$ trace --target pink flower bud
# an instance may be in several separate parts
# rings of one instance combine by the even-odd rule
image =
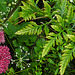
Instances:
[[[0,46],[0,73],[4,72],[5,73],[8,68],[9,64],[10,64],[10,60],[8,60],[12,58],[10,54],[9,49],[7,46]]]
[[[5,43],[4,32],[5,31],[0,31],[0,44],[3,43],[4,44]]]

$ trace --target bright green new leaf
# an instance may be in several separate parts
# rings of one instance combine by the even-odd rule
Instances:
[[[52,32],[51,32],[47,35],[52,36],[56,36],[56,34]]]
[[[29,22],[31,23],[27,25],[29,26],[24,26],[26,27],[16,32],[15,34],[22,35],[27,34],[31,35],[36,34],[38,35],[41,34],[42,30],[42,25],[37,25],[35,22],[31,21],[33,22]]]
[[[67,34],[64,32],[63,31],[63,36],[67,43],[68,39]]]
[[[74,42],[75,42],[75,36],[73,35],[68,34],[67,37]]]
[[[72,61],[73,57],[72,54],[73,50],[69,50],[67,49],[63,51],[64,53],[62,56],[60,64],[60,75],[63,75],[67,66],[71,59]]]
[[[43,57],[48,53],[49,49],[51,49],[52,45],[55,43],[55,39],[54,38],[51,40],[47,42],[49,43],[45,44],[42,54],[42,58]]]
[[[69,48],[72,49],[74,47],[70,42],[69,44],[65,46],[65,48]]]
[[[51,12],[50,14],[51,10],[51,6],[46,2],[48,1],[43,1],[45,9],[45,12],[47,17],[51,17]]]
[[[52,28],[56,31],[61,32],[63,30],[60,28],[56,25],[51,25]]]
[[[19,12],[20,17],[22,17],[26,20],[24,21],[31,20],[32,18],[35,19],[36,17],[35,13],[40,14],[42,14],[42,12],[40,8],[38,7],[34,1],[35,0],[31,1],[31,0],[27,2],[29,3],[26,3],[22,1],[23,6],[20,6],[22,10],[23,11]]]
[[[62,21],[62,17],[59,15],[55,14],[56,18],[57,16],[57,20],[60,24]]]

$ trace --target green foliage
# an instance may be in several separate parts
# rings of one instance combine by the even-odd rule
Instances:
[[[50,14],[51,10],[51,6],[45,1],[43,1],[45,10],[43,11],[47,14],[44,16],[51,17],[51,12]]]
[[[60,64],[61,68],[60,66],[60,71],[61,75],[63,75],[65,71],[66,67],[70,61],[71,60],[73,60],[72,52],[74,52],[74,49],[71,50],[67,49],[63,51],[64,53],[62,56]]]
[[[6,43],[4,44],[10,43],[8,44],[11,49],[13,60],[10,61],[14,64],[12,66],[11,63],[7,72],[7,75],[11,74],[11,75],[15,74],[16,75],[25,75],[23,74],[30,75],[60,75],[69,75],[74,73],[74,67],[75,69],[74,63],[75,59],[75,6],[71,3],[74,3],[74,0],[73,1],[73,2],[66,0],[35,0],[29,0],[25,1],[21,1],[22,3],[19,8],[18,6],[15,12],[11,15],[9,14],[11,17],[9,18],[7,16],[8,14],[6,14],[6,18],[8,18],[6,21],[4,24],[4,20],[0,19],[0,25],[3,26],[5,34],[6,39]],[[3,4],[5,0],[2,0],[3,3],[0,2],[1,6],[0,9],[1,7],[0,11],[5,12],[3,11],[7,12],[5,7],[6,7],[6,4],[8,5],[7,6],[10,6],[10,14],[11,12],[11,8],[15,8],[12,5],[12,0],[10,1],[6,1],[9,2],[4,5],[3,7],[2,4]],[[3,16],[0,15],[1,18],[5,17]],[[17,3],[17,1],[14,2]],[[8,4],[11,3],[11,7],[10,4]],[[22,20],[24,21],[19,21]],[[7,25],[8,23],[8,27]]]
[[[21,6],[22,10],[19,14],[21,18],[22,16],[25,20],[25,21],[33,19],[31,18],[35,19],[36,18],[36,14],[35,16],[36,12],[38,15],[38,13],[42,14],[40,8],[37,6],[36,5],[33,1],[29,1],[29,3],[26,3],[22,1],[22,2],[24,6]]]
[[[67,5],[66,7],[67,0],[62,0],[61,3],[61,16],[63,16],[63,15],[66,11],[67,7],[66,9]]]
[[[27,34],[32,35],[37,33],[38,36],[42,31],[42,25],[38,26],[40,25],[38,25],[34,22],[30,22],[30,24],[27,24],[29,25],[15,33],[16,34],[20,35]]]
[[[67,11],[67,10],[66,6],[67,7],[66,3],[67,5],[67,0],[63,0],[61,3],[61,11],[60,9],[61,16],[56,14],[55,15],[57,19],[57,20],[52,21],[54,22],[50,22],[55,24],[49,25],[53,28],[51,29],[54,29],[54,32],[50,32],[50,34],[48,28],[47,30],[45,25],[45,28],[46,29],[44,29],[47,36],[45,37],[50,40],[46,41],[46,43],[44,47],[43,48],[42,57],[43,57],[50,51],[48,50],[52,50],[55,46],[59,46],[60,44],[60,46],[64,44],[64,41],[68,42],[68,38],[69,38],[74,42],[75,42],[74,38],[75,36],[73,35],[68,35],[72,33],[69,28],[70,28],[70,25],[73,21],[73,24],[75,20],[73,20],[73,15],[74,15],[72,6],[70,6],[66,17],[64,17],[64,15]],[[30,24],[26,27],[15,33],[16,34],[20,35],[21,34],[27,34],[28,33],[30,35],[36,34],[37,32],[37,36],[39,34],[41,34],[42,30],[42,25],[37,25],[37,24],[33,22],[31,23],[30,21],[31,25]],[[63,53],[60,64],[60,74],[63,75],[67,66],[71,59],[72,60],[73,59],[72,52],[74,52],[74,49],[70,50],[67,49],[63,50],[64,55]],[[51,18],[52,20],[51,12],[51,8],[49,4],[45,1],[43,1],[45,9],[44,8],[45,16]],[[66,25],[67,23],[68,25],[69,26]],[[62,36],[63,34],[63,38]]]
[[[4,0],[1,0],[0,3],[0,13],[2,10],[2,12],[6,11],[6,8],[4,4]]]
[[[74,43],[75,41],[75,36],[73,35],[67,35],[69,39],[71,39]]]

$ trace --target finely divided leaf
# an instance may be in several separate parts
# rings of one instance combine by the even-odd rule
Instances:
[[[29,22],[31,23],[27,26],[24,26],[26,27],[20,30],[15,33],[16,34],[20,35],[27,34],[31,35],[36,34],[38,35],[41,34],[42,30],[42,25],[38,25],[34,22]]]
[[[44,12],[45,10],[46,16],[51,17],[51,12],[50,14],[51,10],[51,6],[45,1],[43,1],[45,9]]]
[[[62,29],[56,25],[51,25],[52,28],[57,31],[60,32],[62,31]]]
[[[67,66],[71,59],[72,61],[73,57],[72,54],[73,50],[69,50],[67,49],[63,51],[64,53],[62,56],[60,64],[60,75],[63,75]]]
[[[74,42],[75,42],[75,36],[73,35],[68,34],[67,37]]]
[[[49,43],[45,44],[42,54],[42,58],[43,57],[48,53],[49,49],[51,49],[52,46],[55,42],[55,38],[54,38],[51,40],[47,42]]]

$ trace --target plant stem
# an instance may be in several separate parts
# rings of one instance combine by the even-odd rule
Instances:
[[[32,59],[33,57],[32,53],[35,45],[37,41],[40,37],[43,32],[44,32],[44,28],[41,33],[41,34],[40,33],[32,46],[31,51],[31,53]]]
[[[5,36],[7,40],[14,52],[15,52],[15,51],[8,38],[6,34],[5,35]]]
[[[18,7],[20,4],[22,0],[19,0],[15,7],[11,10],[13,11],[10,11],[7,17],[4,21],[3,23],[5,23],[11,16]]]
[[[30,68],[26,69],[13,73],[14,74],[16,74],[24,71],[29,69]]]
[[[45,18],[49,18],[47,17],[43,16],[45,17],[38,17],[30,20],[35,20]],[[13,24],[16,25],[24,21],[26,19],[23,19],[17,23]]]

